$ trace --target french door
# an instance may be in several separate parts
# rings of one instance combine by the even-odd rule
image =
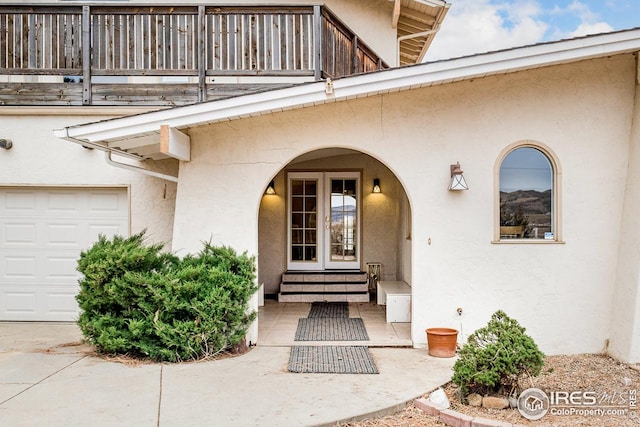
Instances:
[[[288,174],[288,258],[287,269],[292,270],[360,269],[360,172],[293,172]]]

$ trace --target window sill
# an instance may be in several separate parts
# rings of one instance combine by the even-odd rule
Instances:
[[[501,240],[492,240],[490,244],[496,244],[500,245],[505,244],[527,244],[544,245],[565,244],[565,241],[559,240],[530,239],[505,239]]]

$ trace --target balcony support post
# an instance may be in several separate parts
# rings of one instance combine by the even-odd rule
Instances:
[[[207,61],[205,49],[206,26],[205,23],[206,17],[204,5],[198,5],[198,38],[197,42],[198,56],[198,100],[201,102],[206,100],[206,75]]]
[[[314,80],[318,81],[322,79],[322,47],[323,43],[322,36],[322,20],[321,5],[314,5],[313,23],[314,41]]]
[[[90,6],[86,5],[82,7],[82,61],[83,73],[82,77],[83,79],[82,86],[83,84],[82,103],[84,105],[91,105],[92,101],[91,72],[91,21]]]
[[[355,74],[357,73],[359,69],[358,58],[358,39],[357,35],[353,35],[352,48],[352,61],[351,74]]]

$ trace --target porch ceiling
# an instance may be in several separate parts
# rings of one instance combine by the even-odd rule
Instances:
[[[394,2],[394,10],[392,20],[392,26],[397,29],[399,60],[399,65],[407,65],[420,63],[433,40],[435,35],[446,15],[450,6],[446,1],[438,0],[390,0]]]

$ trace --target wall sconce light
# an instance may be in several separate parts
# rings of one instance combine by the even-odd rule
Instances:
[[[325,82],[325,93],[328,95],[332,95],[334,92],[334,85],[332,80],[330,79],[332,78],[327,78]]]
[[[450,179],[449,190],[468,190],[468,186],[464,177],[459,162],[454,165],[450,165],[451,181]]]
[[[7,150],[11,149],[13,144],[12,145],[12,141],[8,139],[0,139],[0,148]]]
[[[376,177],[373,181],[373,187],[372,192],[375,193],[381,193],[380,182],[381,181],[377,178]]]
[[[276,193],[275,189],[274,182],[272,179],[266,189],[265,194],[270,195],[275,195]]]

